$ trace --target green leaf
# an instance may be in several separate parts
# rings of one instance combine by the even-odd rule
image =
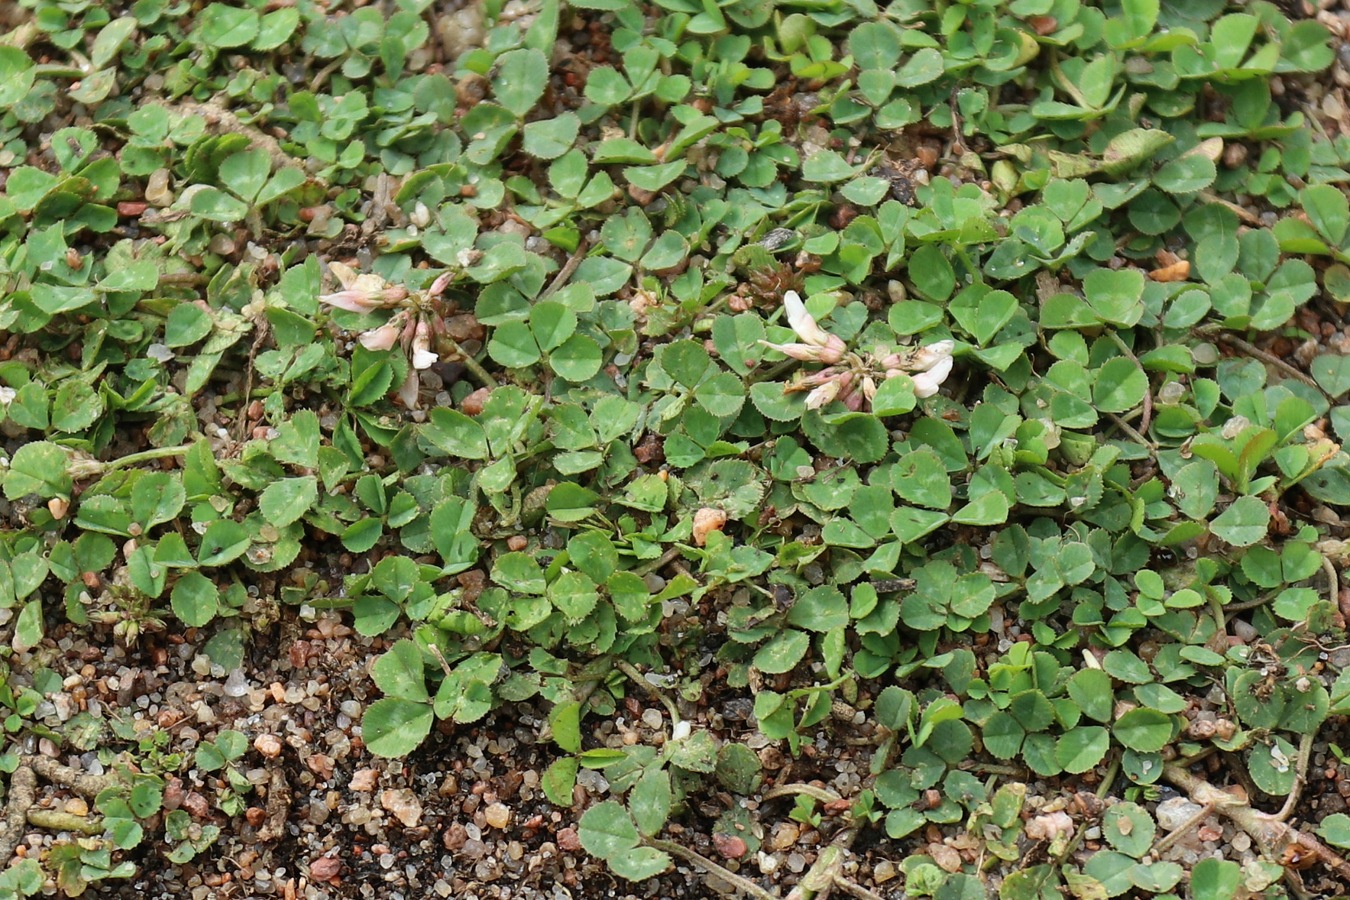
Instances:
[[[544,301],[535,305],[530,315],[530,329],[539,349],[547,353],[558,347],[575,332],[577,325],[577,314],[564,304],[554,301]]]
[[[155,263],[149,260],[138,260],[111,272],[98,283],[97,289],[103,292],[145,292],[153,290],[157,287],[159,279],[159,270]]]
[[[145,531],[154,526],[171,520],[176,517],[185,504],[186,494],[178,477],[165,472],[149,472],[138,479],[132,490],[130,502],[131,513]]]
[[[608,860],[631,853],[639,844],[639,834],[627,810],[617,802],[609,800],[595,805],[586,811],[579,820],[578,835],[583,848],[592,855]]]
[[[942,55],[936,48],[926,47],[918,50],[899,70],[896,77],[897,84],[903,88],[913,88],[933,82],[944,73],[944,60]]]
[[[1140,752],[1157,752],[1171,740],[1174,722],[1173,718],[1159,711],[1145,707],[1141,707],[1129,711],[1116,720],[1112,729],[1114,735],[1119,742],[1126,747]]]
[[[1087,716],[1099,722],[1108,722],[1112,716],[1114,699],[1112,692],[1110,675],[1099,669],[1085,668],[1075,673],[1067,683],[1068,694],[1080,707]]]
[[[1350,391],[1350,356],[1338,354],[1323,354],[1314,358],[1309,367],[1309,371],[1318,384],[1334,398],[1338,398]]]
[[[927,300],[939,302],[950,296],[956,285],[956,276],[951,263],[937,244],[924,244],[915,250],[908,263],[908,273],[918,293]]]
[[[72,488],[72,480],[68,472],[68,459],[66,451],[57,445],[46,441],[37,441],[24,444],[14,454],[4,475],[4,492],[7,499],[16,500],[34,494],[44,499],[61,496],[68,496]]]
[[[524,368],[539,361],[541,354],[529,325],[519,321],[507,321],[496,327],[488,344],[488,353],[493,360],[504,367],[512,369]]]
[[[809,647],[810,639],[806,633],[793,629],[785,629],[777,634],[756,653],[753,660],[754,667],[768,674],[782,674],[790,671],[800,663]]]
[[[187,346],[205,338],[212,330],[213,322],[210,316],[197,305],[184,303],[174,307],[167,317],[165,325],[165,344],[172,348]]]
[[[571,624],[581,623],[594,609],[600,597],[595,583],[582,572],[564,572],[548,586],[547,594],[550,601]]]
[[[699,384],[694,393],[696,399],[701,406],[714,416],[723,417],[735,416],[745,403],[745,387],[741,379],[729,373],[721,373]]]
[[[556,759],[544,773],[541,783],[547,799],[556,805],[570,808],[574,801],[574,792],[579,765],[578,759],[572,755]]]
[[[629,809],[640,833],[647,837],[653,837],[661,831],[670,815],[673,798],[670,775],[666,769],[653,767],[646,770],[633,789],[628,799]]]
[[[1321,184],[1308,186],[1301,191],[1299,199],[1309,220],[1327,242],[1335,247],[1341,244],[1350,225],[1350,203],[1341,189],[1332,185]]]
[[[279,528],[287,526],[300,519],[314,505],[318,498],[317,485],[317,476],[310,475],[278,480],[269,485],[259,497],[259,508],[268,523]]]
[[[549,722],[554,742],[565,752],[575,754],[581,751],[582,737],[580,725],[581,713],[581,704],[574,700],[554,705],[549,715]]]
[[[1156,834],[1156,826],[1152,818],[1144,808],[1133,802],[1126,801],[1110,807],[1102,816],[1102,832],[1113,848],[1132,857],[1140,858],[1150,849]]]
[[[1093,402],[1098,409],[1105,412],[1124,412],[1140,405],[1148,388],[1148,380],[1144,372],[1131,360],[1118,357],[1106,362],[1098,372],[1093,391]]]
[[[1083,285],[1087,302],[1103,322],[1125,327],[1130,327],[1138,323],[1143,313],[1143,296],[1145,281],[1143,273],[1135,269],[1124,269],[1114,270],[1099,268],[1093,270],[1084,278]]]
[[[1192,900],[1227,900],[1238,895],[1242,877],[1242,870],[1237,862],[1209,857],[1197,862],[1192,870],[1190,882]],[[1337,815],[1347,818],[1344,814],[1336,814],[1327,818],[1333,818]]]
[[[857,174],[857,168],[847,163],[842,155],[832,150],[819,150],[804,160],[802,164],[801,177],[806,181],[827,184],[845,181]]]
[[[428,421],[422,426],[420,434],[422,440],[449,456],[470,460],[481,460],[489,458],[489,450],[486,436],[481,425],[474,419],[459,411],[438,406],[429,412]]]
[[[250,541],[247,529],[239,523],[226,519],[211,522],[202,537],[198,552],[198,562],[204,566],[222,566],[242,555],[248,548]]]
[[[207,186],[193,194],[190,201],[190,208],[194,214],[213,221],[224,223],[232,223],[242,221],[247,217],[250,208],[245,202],[216,188]]]
[[[519,118],[523,118],[535,105],[543,95],[548,81],[548,60],[542,51],[532,48],[524,48],[506,52],[498,58],[497,72],[492,79],[493,93],[500,104]]]
[[[1267,743],[1257,744],[1249,753],[1247,759],[1247,767],[1252,779],[1260,789],[1270,795],[1278,797],[1287,796],[1292,789],[1298,777],[1296,748],[1282,737],[1276,736]]]
[[[1012,506],[1006,496],[1000,491],[994,490],[986,493],[966,504],[952,514],[952,521],[965,525],[980,526],[996,525],[1006,522]]]
[[[650,847],[635,847],[627,852],[613,857],[607,860],[610,869],[617,875],[630,881],[639,882],[646,881],[669,870],[673,865],[671,857],[664,852]]]
[[[614,106],[624,102],[632,92],[632,88],[622,74],[610,66],[598,66],[590,71],[587,76],[584,94],[587,100],[601,106]]]
[[[371,670],[376,685],[387,695],[413,701],[426,701],[430,696],[426,687],[423,659],[421,652],[412,640],[401,639],[375,661]]]
[[[198,32],[202,41],[208,46],[218,49],[242,47],[248,44],[258,35],[261,24],[261,18],[258,13],[250,9],[243,9],[227,5],[223,3],[213,2],[203,10],[198,21]]]
[[[853,56],[855,64],[861,69],[876,69],[881,70],[894,68],[899,61],[902,50],[900,35],[895,25],[886,21],[864,22],[854,28],[847,39],[848,53]]]
[[[885,379],[879,386],[871,404],[873,414],[879,417],[888,417],[907,414],[912,411],[918,403],[914,393],[914,383],[910,378],[902,376]]]
[[[585,382],[595,376],[603,364],[603,357],[599,345],[589,336],[577,334],[569,338],[560,346],[550,354],[549,365],[560,378],[573,383]]]
[[[1263,539],[1267,533],[1270,520],[1270,511],[1265,502],[1254,496],[1245,496],[1239,498],[1211,522],[1210,528],[1215,535],[1233,545],[1241,547],[1250,546]]]
[[[539,159],[548,160],[556,159],[569,150],[575,142],[579,133],[580,121],[576,114],[571,112],[564,112],[555,118],[543,119],[526,124],[522,132],[523,138],[522,146],[525,152]]]
[[[44,625],[41,598],[34,598],[24,605],[15,621],[14,632],[12,643],[16,652],[24,653],[42,643],[44,635]]]
[[[1335,813],[1325,817],[1318,826],[1317,831],[1327,843],[1344,848],[1350,848],[1350,815],[1343,813]]]
[[[1216,164],[1206,156],[1196,153],[1188,153],[1164,165],[1154,177],[1154,183],[1161,189],[1172,194],[1191,194],[1208,187],[1213,183],[1217,175]]]
[[[1102,761],[1110,747],[1110,737],[1105,727],[1099,726],[1077,726],[1059,737],[1055,750],[1055,759],[1063,770],[1071,774],[1081,774],[1090,770]]]
[[[362,735],[366,747],[372,754],[382,757],[404,757],[422,744],[429,733],[434,720],[433,710],[429,704],[395,697],[386,697],[375,701],[366,710],[362,718]]]
[[[174,585],[171,594],[171,606],[177,618],[189,627],[201,627],[210,622],[217,614],[219,607],[219,590],[213,581],[196,571],[188,571],[183,574]]]

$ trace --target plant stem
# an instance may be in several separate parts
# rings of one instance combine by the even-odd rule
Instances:
[[[1228,344],[1246,354],[1278,369],[1287,375],[1307,385],[1325,396],[1326,392],[1310,376],[1294,367],[1283,359],[1258,347],[1235,335],[1222,332],[1217,335],[1217,340]]]
[[[1213,812],[1212,806],[1202,806],[1197,812],[1155,842],[1149,851],[1155,856],[1160,854],[1173,844],[1176,840],[1189,831]]]
[[[676,559],[680,554],[680,548],[677,546],[672,546],[660,557],[634,569],[633,572],[641,577],[655,571],[663,567]]]
[[[716,876],[743,893],[758,900],[779,900],[774,895],[748,879],[731,871],[693,850],[671,841],[650,838],[647,843],[654,848],[679,857]]]
[[[1145,437],[1125,420],[1116,414],[1112,413],[1107,413],[1108,417],[1123,431],[1133,440],[1148,449],[1151,454],[1156,450],[1156,445]]]
[[[538,300],[543,300],[559,290],[568,282],[586,256],[589,249],[585,241],[581,241],[576,249],[544,291],[539,295]]]
[[[843,798],[832,790],[805,783],[795,783],[775,787],[765,792],[763,796],[764,801],[780,797],[801,795],[808,796],[823,803],[829,803],[836,802]]]
[[[625,660],[617,658],[614,661],[616,667],[645,690],[649,694],[664,705],[672,719],[672,723],[681,721],[682,718],[674,701],[645,679],[639,671],[630,663]]]
[[[1328,583],[1328,601],[1339,608],[1340,604],[1340,591],[1338,574],[1334,564],[1329,559],[1324,556],[1322,560],[1322,568],[1327,577]]]
[[[90,818],[52,809],[33,808],[27,812],[27,822],[33,826],[58,831],[74,832],[86,835],[101,835],[105,829],[101,818]]]
[[[1307,732],[1301,736],[1296,760],[1295,781],[1288,797],[1279,812],[1273,817],[1280,822],[1286,821],[1293,813],[1300,799],[1302,791],[1306,783],[1306,774],[1309,763],[1314,736],[1314,732]]]
[[[110,471],[151,461],[164,458],[183,455],[195,446],[194,444],[186,444],[173,447],[156,448],[124,456],[104,464],[105,471]]]
[[[447,335],[441,335],[440,340],[448,345],[457,358],[453,361],[461,362],[469,373],[483,386],[491,389],[498,386],[496,381],[472,355],[463,350],[455,340]]]

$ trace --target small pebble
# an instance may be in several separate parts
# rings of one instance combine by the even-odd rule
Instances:
[[[509,808],[505,804],[499,803],[495,803],[488,806],[484,813],[487,824],[491,827],[497,829],[505,829],[511,820],[511,813]]]
[[[1156,810],[1156,816],[1159,828],[1165,832],[1171,831],[1179,827],[1201,811],[1202,807],[1183,797],[1174,797],[1159,803]]]
[[[254,747],[264,758],[273,759],[277,757],[281,754],[283,747],[282,741],[275,735],[266,733],[258,736],[254,742]]]

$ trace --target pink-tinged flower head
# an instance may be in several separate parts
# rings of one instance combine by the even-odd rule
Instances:
[[[412,343],[412,364],[414,369],[421,370],[427,369],[439,359],[438,355],[430,350],[430,329],[425,320],[418,320]]]
[[[953,361],[950,356],[945,356],[925,371],[915,373],[911,376],[914,382],[914,392],[916,397],[920,399],[930,397],[936,394],[940,386],[952,371]]]

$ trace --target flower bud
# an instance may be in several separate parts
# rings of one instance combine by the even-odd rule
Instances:
[[[371,311],[379,306],[382,298],[368,292],[354,289],[348,289],[337,292],[318,296],[319,302],[335,308],[353,312],[362,313]]]
[[[820,327],[806,309],[803,301],[797,292],[790,290],[784,293],[783,304],[786,311],[789,324],[795,333],[806,343],[824,348],[828,346],[831,336]],[[841,355],[843,342],[839,342]]]
[[[412,364],[415,370],[423,370],[428,368],[439,359],[438,355],[430,350],[430,328],[425,320],[418,320],[412,343]]]
[[[820,348],[819,359],[823,362],[832,364],[839,362],[847,351],[847,347],[843,340],[837,336],[826,333],[826,341],[824,346]]]
[[[766,341],[760,341],[760,343],[791,358],[803,361],[821,361],[823,348],[812,345],[800,343],[777,344]]]
[[[837,380],[831,380],[815,388],[806,397],[806,408],[812,410],[820,409],[834,400],[840,392],[840,386]]]
[[[454,273],[450,272],[445,272],[434,280],[427,292],[431,297],[440,296],[444,291],[454,279]]]

